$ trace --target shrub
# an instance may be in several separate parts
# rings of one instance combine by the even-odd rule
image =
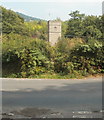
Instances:
[[[103,72],[104,67],[103,65],[104,63],[103,58],[104,60],[103,54],[104,48],[102,44],[103,43],[97,42],[96,42],[92,44],[86,44],[78,46],[72,50],[71,55],[70,53],[70,57],[71,63],[72,61],[75,66],[76,64],[75,69],[78,70],[82,70],[87,72],[91,74],[97,73],[99,70],[99,72]]]

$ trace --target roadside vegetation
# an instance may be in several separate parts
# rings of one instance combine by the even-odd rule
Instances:
[[[2,77],[29,78],[62,78],[66,79],[71,78],[80,78],[84,76],[92,75],[97,74],[103,74],[104,72],[104,20],[104,16],[87,16],[84,14],[80,14],[80,12],[79,11],[75,11],[69,14],[70,18],[69,21],[62,21],[62,37],[55,46],[51,46],[49,42],[48,43],[47,26],[47,21],[35,21],[25,22],[23,18],[22,18],[14,12],[1,7],[2,11],[2,21],[3,19],[2,26],[2,30],[3,34],[2,39]]]

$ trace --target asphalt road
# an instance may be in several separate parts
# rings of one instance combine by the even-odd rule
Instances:
[[[98,77],[96,78],[76,79],[63,80],[57,79],[50,80],[48,79],[18,79],[6,78],[2,79],[2,90],[1,88],[2,94],[2,103],[3,113],[10,113],[14,111],[21,111],[22,109],[22,112],[27,110],[31,111],[31,113],[37,110],[38,111],[37,109],[41,109],[44,111],[49,110],[49,109],[53,111],[53,113],[49,113],[45,115],[48,117],[57,117],[72,118],[76,117],[89,118],[93,117],[96,118],[102,117],[102,77]],[[57,116],[55,116],[55,111],[57,114]],[[26,116],[26,112],[25,114],[21,114],[23,115]],[[33,117],[33,114],[30,116]],[[38,116],[39,118],[39,113]]]

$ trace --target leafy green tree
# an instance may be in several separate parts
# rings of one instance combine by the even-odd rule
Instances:
[[[102,31],[100,29],[101,25],[100,27],[101,23],[101,18],[96,16],[86,16],[84,20],[83,21],[83,25],[85,28],[84,27],[82,36],[84,36],[87,40],[92,38],[96,39],[101,38],[102,34]]]
[[[104,38],[104,15],[102,15],[101,18],[100,25],[100,29],[102,33],[102,38]]]
[[[73,12],[72,11],[69,15],[71,16],[71,19],[76,20],[74,19],[78,19],[82,20],[85,16],[85,14],[79,14],[81,13],[77,10]]]
[[[95,27],[94,29],[94,26],[87,26],[85,30],[84,32],[83,30],[83,36],[85,36],[85,37],[87,41],[87,42],[93,38],[97,39],[100,38],[101,38],[102,34],[100,30]]]
[[[73,37],[81,37],[83,33],[83,28],[82,30],[83,26],[83,22],[82,22],[85,16],[84,14],[80,14],[79,11],[74,11],[76,12],[73,12],[69,14],[71,18],[69,19],[68,23],[68,27],[66,32],[66,36]]]
[[[22,18],[13,11],[12,10],[8,10],[3,7],[1,7],[2,13],[2,32],[7,34],[12,33],[16,33],[24,35],[29,35],[28,31],[25,27],[23,18]]]
[[[103,22],[101,21],[101,17],[99,16],[100,17],[94,16],[85,16],[84,14],[80,14],[80,12],[78,11],[74,11],[76,12],[73,12],[69,14],[71,18],[70,18],[68,22],[68,26],[66,32],[66,37],[81,37],[85,39],[87,42],[88,40],[89,39],[93,39],[91,38],[97,39],[102,37],[102,27],[101,27]]]

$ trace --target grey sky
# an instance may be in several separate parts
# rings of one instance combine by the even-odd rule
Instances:
[[[18,1],[18,2],[15,0],[13,1],[15,2],[11,2],[14,0],[10,0],[8,3],[7,0],[3,0],[5,1],[0,4],[6,8],[11,9],[12,9],[12,10],[20,12],[30,16],[32,16],[43,19],[47,20],[52,19],[56,19],[57,17],[62,19],[63,20],[67,20],[69,19],[69,15],[68,14],[73,11],[78,10],[81,12],[79,13],[85,13],[87,15],[101,15],[102,13],[102,1],[100,0],[92,0],[92,1],[90,0],[86,1],[86,0],[83,2],[80,0],[76,0],[78,2],[75,2],[75,0],[67,2],[67,0],[64,1],[66,2],[63,2],[63,0],[60,1],[62,2],[38,2],[35,0],[34,1],[36,2],[32,2],[34,0],[29,0],[30,2],[26,2],[26,0],[20,0],[24,2],[19,2],[19,0]],[[43,0],[39,0],[41,1]],[[58,1],[60,0],[56,0]]]

